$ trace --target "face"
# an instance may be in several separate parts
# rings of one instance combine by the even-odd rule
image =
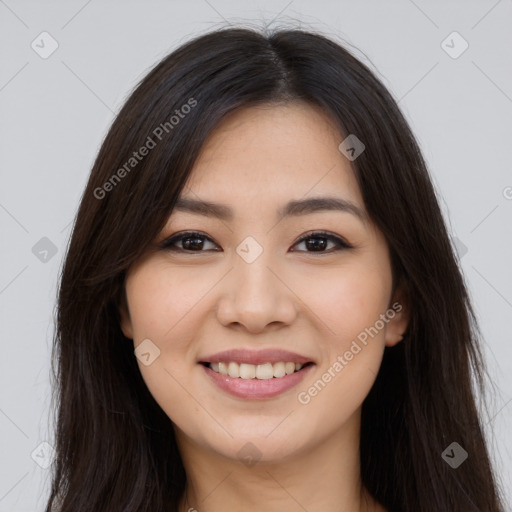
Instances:
[[[348,159],[337,149],[343,138],[325,114],[311,105],[295,103],[284,106],[250,107],[231,114],[206,142],[181,197],[188,200],[174,210],[151,250],[128,271],[126,282],[127,308],[122,311],[122,331],[135,343],[139,368],[149,390],[175,426],[179,442],[187,443],[232,459],[240,459],[245,453],[269,461],[291,457],[319,445],[359,420],[361,406],[377,375],[385,347],[398,343],[406,327],[405,307],[392,292],[392,277],[388,247],[383,236],[368,219],[363,200]],[[311,201],[328,198],[338,200],[329,202]],[[207,207],[196,202],[213,203]]]

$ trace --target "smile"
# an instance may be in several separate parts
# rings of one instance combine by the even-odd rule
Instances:
[[[209,380],[214,386],[230,396],[247,400],[257,400],[268,399],[279,396],[298,385],[315,365],[311,362],[303,364],[287,362],[267,363],[256,365],[232,362],[226,363],[202,363],[201,365]]]
[[[282,378],[298,371],[305,365],[292,362],[282,362],[259,364],[258,365],[243,363],[232,362],[209,363],[209,368],[215,372],[233,378],[267,380],[274,378]]]

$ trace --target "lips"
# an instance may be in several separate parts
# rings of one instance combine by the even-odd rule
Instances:
[[[245,399],[266,399],[276,397],[296,386],[311,371],[315,364],[311,359],[303,355],[280,349],[266,349],[257,351],[241,349],[232,349],[201,358],[199,362],[203,367],[207,377],[221,390],[235,397]]]

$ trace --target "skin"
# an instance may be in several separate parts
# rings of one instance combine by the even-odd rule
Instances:
[[[360,485],[359,438],[361,406],[375,380],[385,348],[400,342],[409,318],[399,288],[392,296],[392,276],[387,241],[370,221],[364,222],[348,212],[329,210],[278,220],[276,210],[290,200],[331,195],[351,201],[365,212],[364,203],[349,161],[337,148],[343,138],[327,115],[310,104],[295,102],[286,105],[244,108],[229,115],[205,144],[181,196],[227,204],[235,211],[231,221],[175,210],[154,244],[185,230],[201,231],[206,237],[188,253],[152,248],[128,271],[126,283],[127,308],[121,310],[123,332],[136,346],[148,338],[161,352],[148,367],[138,359],[139,368],[151,394],[172,421],[188,479],[187,491],[180,505],[180,511],[212,512],[240,506],[246,511],[385,511]],[[246,400],[230,396],[210,382],[198,360],[209,354],[232,348],[260,349],[278,347],[308,356],[316,364],[299,385],[276,397],[262,400]],[[310,388],[351,345],[361,332],[373,325],[397,300],[403,308],[379,330],[332,380],[306,404],[299,403],[297,394]],[[353,248],[329,252],[338,245],[329,241],[324,254],[311,247],[319,237],[296,243],[305,233],[324,230],[346,240]],[[260,257],[248,264],[235,250],[247,236],[252,236],[263,249]],[[237,452],[250,442],[256,447],[259,459],[254,465],[244,465]],[[182,241],[174,244],[183,249]]]

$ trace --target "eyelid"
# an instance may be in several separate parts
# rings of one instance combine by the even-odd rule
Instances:
[[[158,248],[165,250],[170,250],[189,254],[194,253],[207,252],[205,251],[187,251],[187,250],[174,247],[174,243],[184,238],[194,237],[194,236],[206,239],[212,242],[216,245],[218,245],[211,237],[202,232],[198,231],[191,230],[187,231],[178,232],[166,238],[158,244]]]
[[[337,244],[345,249],[350,249],[354,247],[347,242],[344,238],[340,236],[330,232],[322,230],[314,230],[307,232],[292,245],[296,245],[301,242],[310,238],[324,238]],[[322,251],[328,254],[335,251]],[[300,251],[303,252],[310,252],[314,254],[314,251]],[[321,254],[322,250],[318,253]]]
[[[355,247],[348,243],[343,237],[327,231],[321,230],[312,230],[302,235],[300,238],[293,243],[292,247],[310,238],[324,238],[336,244],[338,248],[327,251],[299,251],[293,250],[290,252],[296,252],[319,255],[324,254],[331,254],[338,251],[352,249]],[[188,254],[206,252],[210,251],[192,251],[174,247],[174,243],[184,238],[196,236],[199,238],[203,238],[217,245],[218,245],[211,237],[200,231],[182,231],[174,234],[160,242],[158,246],[160,249],[173,251]]]

